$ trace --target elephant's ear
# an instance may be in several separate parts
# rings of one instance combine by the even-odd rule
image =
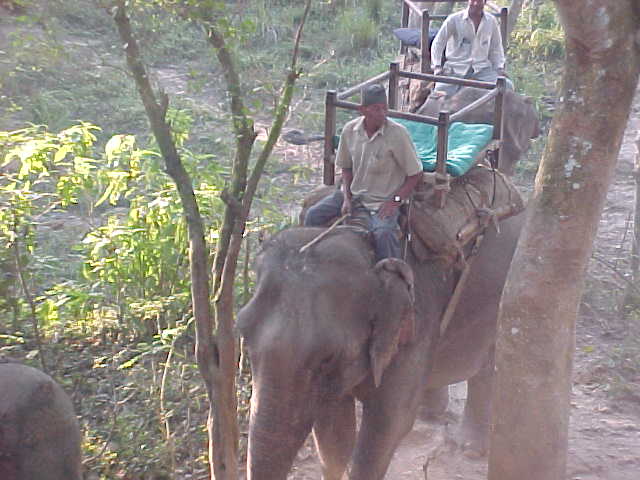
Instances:
[[[414,283],[412,270],[404,261],[392,258],[382,260],[375,265],[374,270],[381,281],[382,289],[378,296],[377,308],[373,319],[372,332],[372,337],[370,342],[369,353],[373,377],[377,388],[380,384],[384,371],[391,361],[401,343],[407,343],[413,339],[415,319],[414,306]]]

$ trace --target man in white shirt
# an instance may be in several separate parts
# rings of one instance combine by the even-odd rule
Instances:
[[[362,221],[373,235],[377,260],[390,257],[400,258],[400,247],[397,234],[398,226],[399,207],[411,194],[422,175],[422,164],[418,159],[413,142],[405,127],[387,118],[387,99],[385,89],[380,85],[372,85],[363,89],[362,103],[358,111],[363,115],[347,123],[343,129],[336,158],[336,165],[342,168],[342,191],[338,190],[309,209],[305,219],[305,226],[322,226],[340,214],[350,214]]]
[[[431,46],[432,69],[436,75],[443,75],[491,82],[495,82],[498,76],[505,75],[504,67],[505,57],[498,22],[493,16],[484,13],[485,0],[468,0],[468,8],[449,16],[443,23]],[[433,92],[443,92],[447,95],[453,95],[461,86],[442,83],[437,83]],[[443,54],[446,48],[446,62],[442,65]],[[513,87],[508,80],[508,87]]]

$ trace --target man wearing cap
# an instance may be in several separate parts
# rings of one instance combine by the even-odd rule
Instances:
[[[493,16],[484,13],[485,0],[469,0],[467,9],[451,15],[444,21],[431,46],[431,54],[432,68],[435,75],[443,74],[449,76],[479,80],[489,82],[495,82],[498,76],[504,76],[505,57],[498,22]],[[446,95],[453,95],[461,86],[442,83],[437,83],[433,92],[442,92]],[[446,47],[446,63],[442,64],[443,55]],[[512,88],[512,84],[507,80],[508,87]]]
[[[305,220],[305,226],[324,226],[330,220],[340,214],[349,214],[363,220],[373,235],[377,260],[390,257],[400,258],[401,253],[397,234],[398,226],[399,207],[411,194],[422,175],[422,165],[417,157],[414,145],[405,127],[387,118],[387,99],[385,89],[380,85],[372,85],[363,89],[361,106],[358,111],[362,116],[347,123],[342,132],[335,163],[342,169],[342,191],[338,190],[308,210]]]

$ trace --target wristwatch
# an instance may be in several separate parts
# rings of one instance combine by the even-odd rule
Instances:
[[[393,198],[393,201],[397,203],[402,203],[402,199],[399,195],[395,195]]]

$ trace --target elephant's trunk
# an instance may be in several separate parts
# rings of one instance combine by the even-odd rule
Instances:
[[[304,392],[273,392],[267,396],[264,387],[254,387],[254,391],[251,404],[251,413],[247,465],[247,480],[285,480],[297,453],[312,428],[313,422],[312,407],[305,400]]]

